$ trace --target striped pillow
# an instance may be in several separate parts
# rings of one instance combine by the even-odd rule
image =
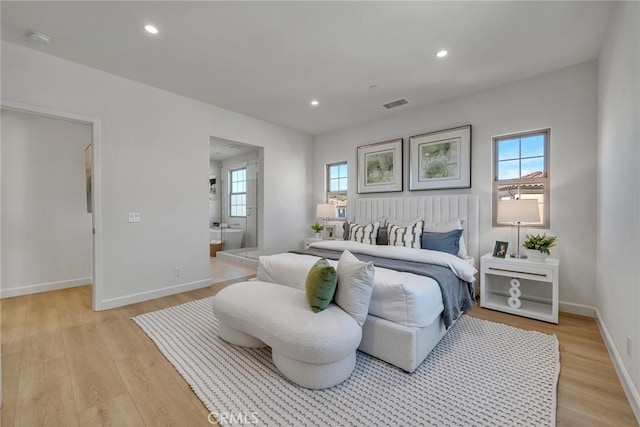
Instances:
[[[424,225],[424,221],[421,220],[411,225],[404,227],[398,226],[391,224],[388,225],[388,245],[393,246],[400,246],[420,249],[423,229]]]
[[[363,243],[373,245],[375,245],[380,225],[379,221],[371,224],[365,225],[355,224],[351,224],[349,231],[349,240]]]

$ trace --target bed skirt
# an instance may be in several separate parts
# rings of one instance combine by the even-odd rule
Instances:
[[[418,328],[401,325],[369,314],[363,327],[363,338],[359,350],[392,364],[410,373],[416,369],[446,333],[446,329],[440,316],[427,326]]]

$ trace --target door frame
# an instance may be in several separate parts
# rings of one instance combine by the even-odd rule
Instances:
[[[102,244],[103,240],[102,229],[102,185],[101,162],[101,134],[100,119],[96,118],[54,109],[2,99],[0,103],[0,107],[14,111],[32,114],[91,125],[91,144],[93,144],[92,169],[92,225],[93,229],[92,244],[92,311],[101,311],[103,307],[103,257]],[[0,225],[0,237],[2,231]]]
[[[254,163],[257,167],[255,191],[257,195],[255,202],[254,213],[256,217],[255,225],[256,231],[255,239],[258,250],[261,254],[264,247],[263,241],[264,215],[264,155],[265,147],[237,140],[227,140],[231,142],[240,144],[254,148],[257,155],[255,159],[246,160],[242,160],[222,168],[221,171],[226,170],[226,174],[221,174],[217,178],[221,188],[219,194],[220,201],[222,210],[220,220],[224,221],[225,214],[224,210],[227,209],[227,219],[230,223],[228,215],[229,179],[228,173],[230,170],[248,166],[249,163]],[[249,214],[246,216],[244,229],[246,233],[247,229]],[[223,162],[229,159],[217,160]],[[213,137],[215,138],[224,139],[220,137]]]

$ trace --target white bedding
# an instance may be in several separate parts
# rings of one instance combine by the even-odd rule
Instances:
[[[439,316],[443,309],[441,293],[438,285],[433,279],[409,273],[403,273],[383,268],[375,267],[374,287],[369,308],[369,314],[411,327],[423,327],[429,325]],[[259,260],[257,279],[263,281],[276,283],[301,289],[305,289],[305,281],[310,268],[319,258],[314,256],[290,253],[283,253],[269,256],[261,256]],[[336,267],[338,261],[328,260],[331,265]]]
[[[370,245],[352,241],[338,240],[328,240],[311,244],[310,247],[314,248],[341,251],[348,250],[355,254],[359,253],[374,256],[417,262],[434,264],[450,268],[456,276],[465,281],[472,283],[475,281],[475,275],[477,271],[469,262],[454,255],[442,252],[423,249],[418,249],[395,246],[379,245]]]

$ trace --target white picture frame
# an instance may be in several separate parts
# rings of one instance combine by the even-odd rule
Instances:
[[[324,228],[322,236],[324,240],[335,240],[336,226],[334,225],[326,225]]]
[[[434,132],[409,137],[409,148],[410,168],[409,191],[442,189],[471,188],[471,125]]]
[[[358,193],[403,192],[403,138],[361,146],[357,147],[358,169]]]

